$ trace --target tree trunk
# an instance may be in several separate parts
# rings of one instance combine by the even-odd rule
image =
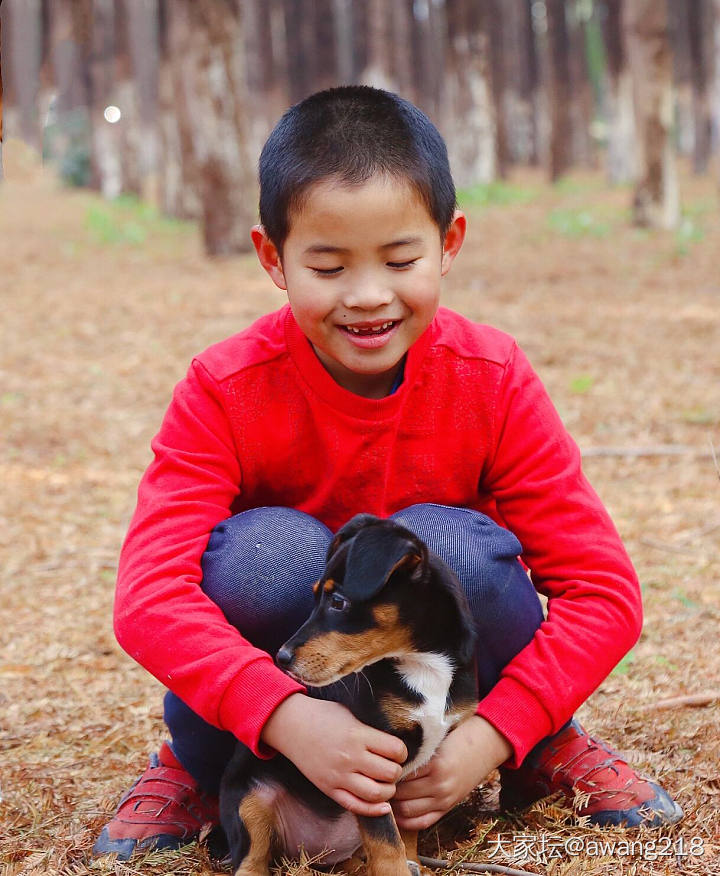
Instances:
[[[284,0],[285,18],[285,26],[287,37],[286,48],[287,52],[290,100],[293,104],[307,97],[313,90],[313,84],[316,78],[316,59],[314,55],[314,46],[312,4],[311,0]]]
[[[251,249],[249,230],[256,218],[256,190],[253,165],[249,157],[246,112],[244,104],[245,86],[244,38],[240,3],[235,0],[172,0],[169,9],[171,19],[169,53],[175,76],[175,93],[183,158],[194,170],[193,175],[202,209],[203,233],[206,251],[212,255],[246,252]]]
[[[570,107],[572,138],[572,164],[588,167],[596,167],[596,154],[591,131],[595,107],[587,55],[587,10],[575,4],[569,8],[569,62],[572,87],[572,99]]]
[[[335,29],[334,37],[337,54],[337,68],[339,84],[352,84],[354,74],[353,47],[352,0],[333,0],[333,17]]]
[[[133,78],[134,96],[137,106],[137,163],[140,180],[140,195],[151,200],[157,201],[157,185],[159,138],[158,126],[159,100],[158,90],[159,70],[159,9],[158,0],[124,0],[127,17],[127,33]]]
[[[4,179],[2,156],[3,130],[3,92],[2,69],[2,20],[0,17],[0,182]]]
[[[352,82],[361,82],[362,71],[368,66],[369,48],[369,0],[351,0],[351,16],[353,35],[353,73]]]
[[[45,152],[48,157],[57,162],[63,180],[75,185],[82,186],[89,184],[89,164],[91,151],[89,58],[89,22],[78,14],[78,8],[73,9],[73,0],[56,0],[50,9],[49,40],[55,86],[55,98],[52,122],[46,133]]]
[[[628,65],[627,51],[622,23],[623,0],[605,0],[604,7],[603,33],[607,63],[607,108],[608,122],[607,175],[612,184],[625,184],[636,178],[637,170],[632,78]]]
[[[278,3],[265,0],[244,0],[243,5],[245,40],[248,119],[248,135],[249,151],[252,156],[259,154],[271,128],[287,107],[289,99],[288,91],[285,28],[283,8]]]
[[[413,76],[416,86],[416,104],[431,117],[435,109],[435,72],[432,65],[434,55],[432,45],[433,36],[431,27],[430,16],[431,0],[415,0],[413,7],[413,23],[411,39],[412,43]]]
[[[99,190],[105,198],[116,198],[123,189],[122,161],[123,151],[122,127],[120,122],[112,123],[105,118],[105,108],[115,103],[115,72],[116,20],[113,0],[85,0],[77,5],[82,8],[83,17],[90,18],[90,116],[92,135],[91,166],[91,186]]]
[[[495,175],[505,177],[510,160],[505,109],[507,89],[507,73],[508,67],[507,48],[510,41],[506,39],[506,15],[502,0],[482,0],[477,4],[484,16],[489,49],[491,93],[494,106],[493,113],[495,124],[496,165]]]
[[[688,30],[690,53],[692,88],[693,124],[694,133],[693,164],[695,173],[702,174],[707,171],[711,151],[712,123],[709,84],[711,73],[710,68],[712,53],[712,20],[709,0],[687,0]]]
[[[680,155],[689,157],[693,155],[695,141],[692,75],[692,67],[687,0],[676,2],[668,1],[668,23],[673,61],[674,127],[674,139],[677,151]]]
[[[507,77],[505,93],[505,113],[509,162],[529,164],[537,162],[537,153],[535,108],[538,84],[537,57],[531,10],[531,0],[510,0],[505,7],[507,66]]]
[[[720,146],[720,0],[714,0],[715,11],[714,26],[714,59],[715,63],[714,74],[714,127],[716,134],[716,148]],[[719,171],[718,178],[720,182],[720,161],[718,161],[718,169]]]
[[[639,162],[639,181],[634,193],[633,214],[635,223],[640,226],[670,229],[676,227],[679,217],[679,206],[676,165],[672,139],[673,104],[672,63],[666,4],[655,0],[625,0],[624,23],[634,88],[636,123],[638,134]]]
[[[556,181],[570,168],[572,159],[572,131],[570,109],[572,97],[569,56],[569,35],[566,18],[565,0],[546,0],[549,52],[549,73],[548,92],[550,115],[550,140],[549,173],[551,181]]]
[[[392,68],[392,74],[398,93],[413,102],[415,98],[415,91],[412,66],[412,41],[411,37],[413,24],[413,5],[412,0],[397,0],[390,5],[392,18],[391,22],[392,42],[393,49],[391,54]]]
[[[334,10],[332,0],[314,0],[313,7],[311,53],[315,60],[314,69],[314,75],[311,85],[311,91],[323,90],[338,84],[338,68],[337,47],[335,35]]]
[[[483,13],[487,14],[487,7],[474,0],[447,0],[448,47],[448,73],[445,78],[445,91],[443,103],[446,110],[443,126],[447,132],[448,145],[455,181],[461,186],[491,182],[497,175],[497,158],[495,108],[492,96],[490,52],[487,25]]]
[[[143,184],[141,164],[142,132],[139,111],[139,100],[137,90],[137,79],[133,74],[128,26],[128,12],[126,0],[115,0],[115,10],[114,81],[111,95],[113,103],[119,107],[122,113],[120,121],[116,125],[118,136],[119,154],[121,170],[121,191],[141,197],[143,193]]]
[[[19,136],[40,154],[42,150],[42,137],[39,105],[40,71],[42,55],[41,0],[25,0],[14,4],[9,19],[7,41],[16,48],[10,55],[15,102],[19,112]]]
[[[395,90],[396,86],[392,79],[391,64],[391,56],[393,49],[391,42],[391,15],[385,0],[369,0],[368,7],[368,32],[367,65],[361,75],[361,81],[365,84],[384,89]]]

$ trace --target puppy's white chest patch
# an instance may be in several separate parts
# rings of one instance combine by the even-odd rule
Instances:
[[[446,710],[448,693],[453,679],[454,669],[452,661],[447,656],[434,653],[420,653],[404,656],[397,661],[397,670],[409,687],[423,697],[423,702],[410,712],[410,717],[418,722],[422,728],[423,734],[422,744],[415,757],[403,767],[402,778],[427,763],[447,733],[458,719]]]

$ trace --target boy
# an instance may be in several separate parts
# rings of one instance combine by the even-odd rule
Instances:
[[[126,650],[169,688],[164,713],[171,737],[123,801],[95,845],[95,853],[116,852],[123,858],[146,846],[177,847],[217,820],[217,784],[238,738],[263,758],[280,750],[327,795],[356,813],[375,816],[393,807],[401,828],[427,828],[500,766],[502,806],[516,809],[556,790],[592,792],[581,812],[597,823],[659,824],[675,822],[682,813],[669,796],[584,731],[571,715],[631,647],[640,633],[641,609],[637,578],[608,515],[581,472],[578,452],[523,354],[510,337],[439,307],[440,286],[463,242],[467,220],[457,208],[444,142],[430,121],[413,105],[387,92],[354,85],[318,93],[287,111],[268,139],[260,159],[260,220],[251,233],[259,260],[274,283],[287,292],[289,305],[197,357],[177,388],[159,433],[120,560],[115,615],[116,636]],[[479,633],[477,714],[450,733],[428,766],[396,787],[405,748],[396,738],[361,724],[340,705],[313,699],[274,665],[270,656],[310,613],[312,582],[319,576],[332,534],[358,511],[394,517],[421,537],[454,568],[468,595]],[[550,598],[544,620],[536,588]],[[532,574],[532,586],[518,558],[520,554]]]

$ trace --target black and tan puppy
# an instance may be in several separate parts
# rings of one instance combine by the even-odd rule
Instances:
[[[477,702],[474,628],[464,594],[452,571],[408,530],[395,523],[368,515],[358,515],[339,531],[329,547],[324,574],[314,586],[315,604],[310,618],[278,651],[276,662],[292,676],[308,686],[308,694],[345,704],[360,721],[401,738],[409,751],[402,774],[403,778],[426,763],[450,729],[473,712]],[[284,756],[261,760],[239,744],[221,784],[220,809],[236,876],[267,876],[273,856],[296,857],[302,847],[312,857],[324,852],[323,864],[346,861],[363,845],[369,876],[407,876],[408,871],[417,873],[416,835],[401,837],[392,814],[373,818],[352,815],[320,791]]]

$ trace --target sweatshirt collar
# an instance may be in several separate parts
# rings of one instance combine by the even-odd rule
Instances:
[[[334,380],[321,363],[307,338],[300,329],[289,305],[285,305],[285,332],[288,350],[303,380],[313,392],[334,408],[352,417],[360,419],[381,419],[394,416],[402,405],[421,371],[423,362],[431,344],[434,333],[434,321],[408,350],[404,367],[404,376],[396,391],[380,399],[369,399],[351,392],[341,386]]]

